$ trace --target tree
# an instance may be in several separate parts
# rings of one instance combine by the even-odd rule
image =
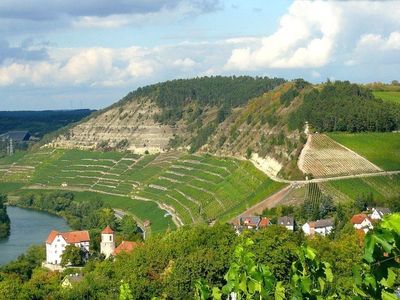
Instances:
[[[9,217],[7,213],[7,208],[5,204],[7,200],[7,195],[3,194],[0,194],[0,239],[3,238],[7,237],[10,233],[10,221]]]
[[[120,230],[119,234],[121,235],[124,240],[134,240],[138,239],[139,230],[137,224],[135,220],[132,216],[126,215],[124,215],[121,220],[120,223]]]
[[[84,252],[81,248],[71,244],[66,246],[64,251],[61,257],[62,257],[61,264],[63,267],[67,265],[79,266],[83,264],[84,262],[84,257],[85,253]]]

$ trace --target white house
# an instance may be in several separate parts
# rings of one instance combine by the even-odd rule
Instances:
[[[46,241],[46,263],[54,265],[60,265],[61,261],[62,254],[63,254],[66,246],[72,244],[81,248],[85,253],[88,258],[90,239],[88,231],[73,231],[61,233],[54,230],[50,232],[50,233]]]
[[[310,235],[319,234],[324,236],[330,234],[332,231],[334,226],[334,222],[333,218],[329,218],[329,219],[318,220],[313,222],[309,222],[305,223],[302,227],[302,229],[305,234],[306,235]]]
[[[358,230],[362,230],[366,233],[371,229],[373,229],[373,225],[370,218],[365,214],[356,214],[358,215],[354,215],[351,219],[351,223],[352,223],[354,228]]]
[[[282,216],[284,217],[279,217],[277,223],[278,225],[286,227],[286,229],[293,231],[294,231],[294,226],[295,226],[294,222],[294,218],[289,216]]]
[[[100,252],[105,255],[106,258],[110,257],[114,252],[115,248],[115,235],[113,230],[108,226],[101,232],[101,237]]]
[[[389,208],[379,207],[375,207],[377,208],[372,208],[372,213],[369,215],[370,219],[375,220],[382,220],[384,215],[390,214],[391,212]]]

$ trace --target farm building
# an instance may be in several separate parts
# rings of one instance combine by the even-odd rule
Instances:
[[[12,140],[12,141],[17,143],[29,141],[31,136],[31,135],[29,132],[25,131],[11,131],[0,135],[0,140],[4,142],[5,141],[7,141]]]
[[[373,229],[373,225],[370,218],[365,214],[361,213],[362,214],[357,214],[352,217],[351,219],[351,223],[352,223],[354,228],[358,230],[362,230],[366,233],[371,229]]]
[[[278,225],[286,227],[289,230],[294,231],[295,223],[294,218],[289,216],[282,216],[284,217],[279,217],[277,223]]]
[[[303,232],[307,235],[311,235],[318,234],[325,236],[331,233],[333,229],[334,225],[334,220],[333,218],[329,218],[327,219],[317,220],[317,221],[305,223],[302,227]]]
[[[46,263],[53,265],[60,265],[62,255],[67,245],[74,245],[82,249],[85,254],[87,260],[88,257],[90,241],[89,232],[87,231],[72,231],[63,233],[52,230],[49,235],[46,241]]]

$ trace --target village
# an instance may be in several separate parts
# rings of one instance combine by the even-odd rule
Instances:
[[[295,220],[292,216],[282,216],[277,219],[276,225],[283,226],[292,231],[300,230],[307,236],[313,236],[316,234],[326,236],[333,232],[335,224],[334,217],[313,221],[309,221],[298,227]],[[384,216],[391,213],[390,208],[378,207],[373,208],[368,208],[367,211],[362,213],[353,215],[350,221],[354,228],[358,232],[365,235],[369,230],[373,229],[375,224],[382,220]],[[232,223],[238,236],[243,230],[257,230],[265,228],[273,224],[270,219],[266,217],[256,216],[240,216]]]
[[[66,249],[71,248],[79,249],[83,264],[89,260],[90,253],[90,238],[88,230],[61,232],[52,229],[45,242],[46,248],[46,261],[43,262],[42,266],[53,271],[63,271],[69,267],[77,271],[70,274],[65,277],[62,283],[62,287],[72,287],[72,285],[81,281],[83,277],[80,273],[81,266],[75,265],[65,257]],[[281,226],[292,232],[298,231],[302,232],[305,236],[313,237],[315,235],[328,236],[334,231],[335,223],[334,218],[329,218],[307,222],[299,226],[293,216],[283,216],[278,218],[276,224],[272,223],[270,218],[259,216],[247,216],[241,215],[231,224],[238,236],[245,230],[257,231],[272,225]],[[100,254],[103,259],[113,259],[122,253],[130,253],[135,249],[144,243],[122,240],[117,247],[115,233],[109,225],[101,231]],[[373,207],[362,213],[353,215],[350,221],[357,233],[363,236],[386,216],[391,213],[390,209],[383,207]]]

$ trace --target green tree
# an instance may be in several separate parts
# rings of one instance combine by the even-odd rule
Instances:
[[[84,257],[85,253],[84,252],[81,248],[71,244],[66,246],[64,251],[61,257],[61,264],[63,267],[67,265],[79,266],[83,264],[84,262]]]
[[[5,204],[7,201],[7,195],[3,194],[0,194],[0,239],[3,238],[7,237],[10,233],[10,221],[9,217],[7,213],[7,208]]]

